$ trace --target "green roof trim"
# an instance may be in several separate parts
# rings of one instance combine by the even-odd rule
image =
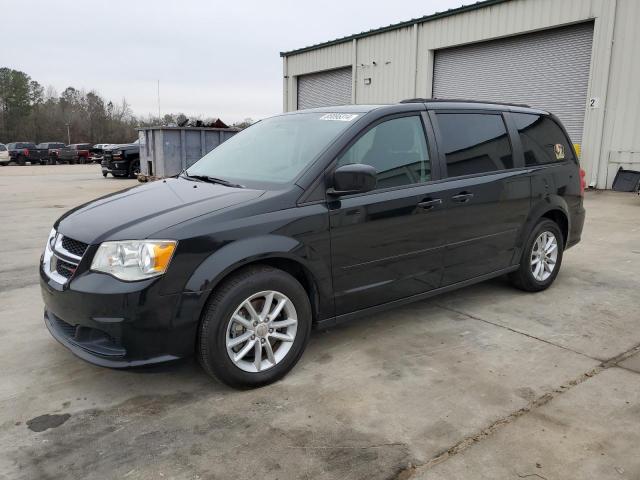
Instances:
[[[458,14],[483,8],[507,2],[512,0],[483,0],[469,5],[465,5],[455,8],[410,20],[382,27],[340,38],[293,50],[279,53],[281,57],[289,56],[347,42],[352,40],[366,37],[403,28],[409,27],[415,24],[419,24]]]

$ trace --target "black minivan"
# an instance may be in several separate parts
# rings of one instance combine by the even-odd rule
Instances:
[[[518,288],[533,292],[548,288],[558,274],[564,250],[579,242],[585,215],[583,207],[584,175],[571,142],[556,116],[524,106],[458,101],[415,99],[393,105],[328,107],[283,114],[256,123],[219,146],[179,175],[108,195],[67,212],[54,224],[41,259],[40,274],[45,307],[44,320],[52,335],[82,359],[107,367],[130,367],[168,361],[196,354],[205,370],[227,384],[245,388],[268,384],[284,376],[298,361],[308,341],[312,325],[325,326],[506,274]]]

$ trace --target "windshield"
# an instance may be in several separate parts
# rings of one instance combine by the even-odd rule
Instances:
[[[188,169],[187,175],[209,176],[233,181],[241,184],[245,181],[267,182],[280,184],[289,183],[308,167],[319,153],[360,115],[352,114],[300,113],[269,118],[257,123],[237,134],[210,152]]]

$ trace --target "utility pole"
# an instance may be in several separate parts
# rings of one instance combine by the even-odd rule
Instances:
[[[70,137],[70,128],[71,124],[70,123],[66,123],[67,130],[68,140],[68,145],[71,144]]]
[[[157,93],[158,111],[158,116],[160,122],[161,120],[161,116],[160,97],[160,82],[158,78],[157,83]]]

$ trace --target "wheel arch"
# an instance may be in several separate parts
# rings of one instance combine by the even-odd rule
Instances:
[[[555,208],[547,211],[539,218],[547,218],[553,221],[557,224],[561,231],[563,236],[563,248],[567,246],[569,227],[569,223],[568,217],[565,212],[559,209]]]
[[[213,291],[230,276],[242,269],[253,266],[266,265],[279,269],[293,276],[303,287],[307,293],[311,304],[314,323],[327,315],[328,310],[332,311],[333,305],[330,298],[330,292],[326,282],[331,272],[319,271],[318,262],[311,261],[299,253],[304,250],[299,242],[293,238],[274,235],[267,235],[258,237],[240,240],[225,246],[211,255],[197,268],[188,281],[185,288],[185,292],[194,294],[200,298],[194,315],[199,323],[204,308]]]
[[[557,223],[563,235],[563,246],[566,247],[571,226],[568,206],[566,202],[562,197],[556,196],[550,196],[533,205],[525,223],[521,231],[521,236],[517,246],[523,248],[531,232],[537,223],[543,218],[547,218]],[[518,253],[516,259],[521,255]]]

